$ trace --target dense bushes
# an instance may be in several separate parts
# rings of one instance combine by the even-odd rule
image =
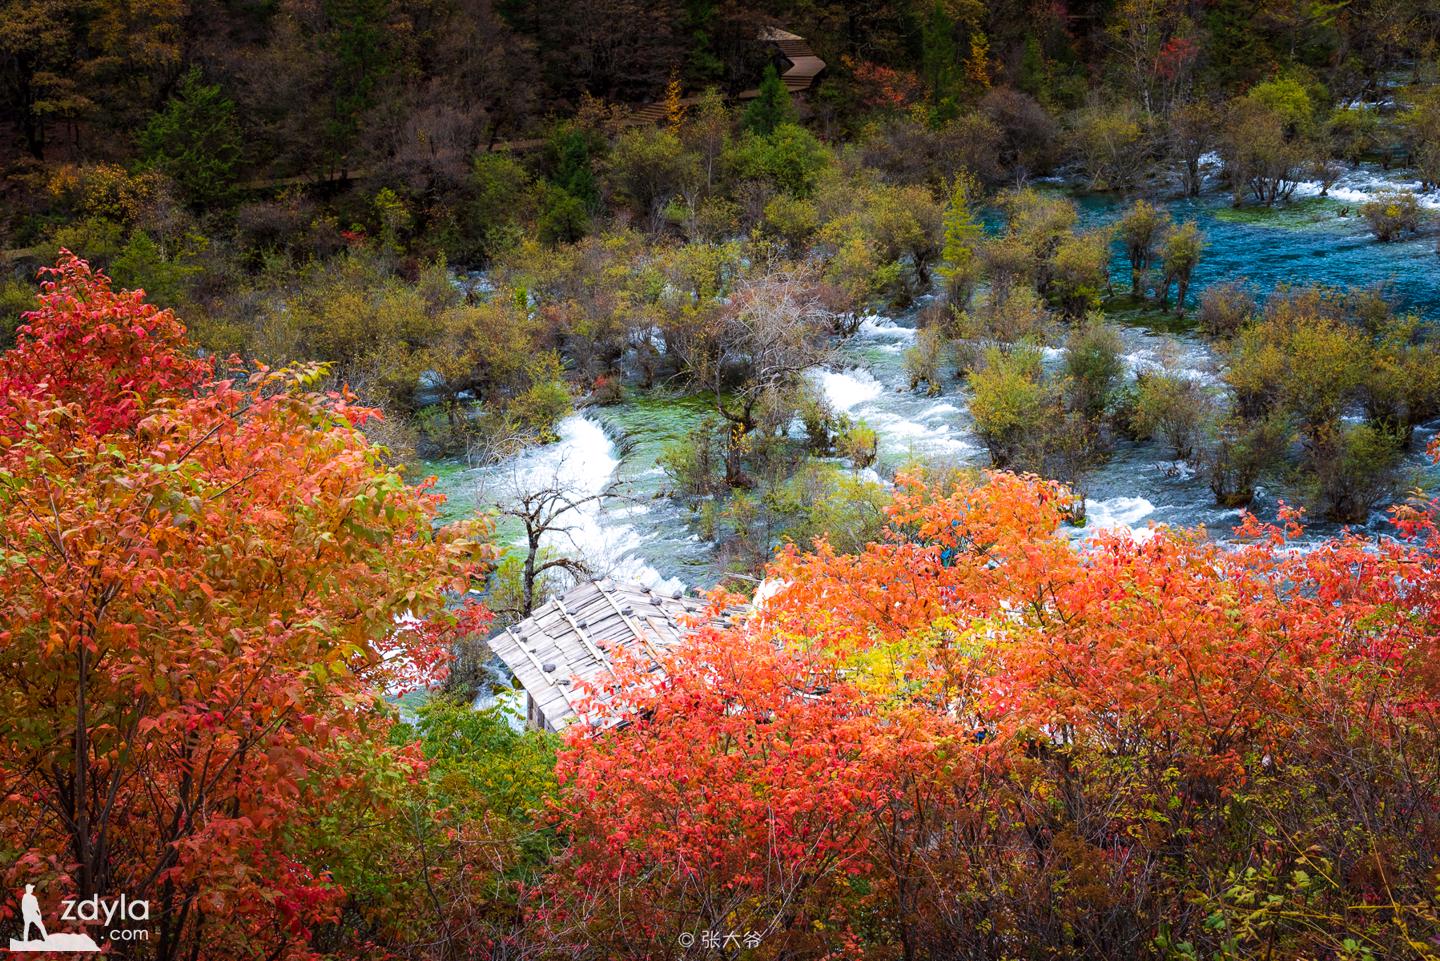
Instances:
[[[1211,285],[1201,294],[1199,311],[1196,319],[1198,327],[1207,336],[1216,341],[1227,341],[1240,331],[1255,313],[1255,296],[1241,280],[1230,280]]]
[[[761,602],[760,616],[702,631],[666,659],[667,681],[657,685],[648,662],[623,668],[590,705],[598,724],[573,730],[560,756],[557,822],[570,838],[532,912],[534,936],[616,957],[642,958],[695,932],[755,932],[754,957],[1431,958],[1440,923],[1431,877],[1439,848],[1429,809],[1440,796],[1434,765],[1413,762],[1434,752],[1432,649],[1436,639],[1434,528],[1424,514],[1405,516],[1412,542],[1329,541],[1319,553],[1291,554],[1280,530],[1256,528],[1257,543],[1238,552],[1167,530],[1142,542],[1115,535],[1078,549],[1057,535],[1067,497],[1056,486],[996,474],[983,483],[936,490],[903,483],[888,511],[888,536],[855,553],[787,551],[767,573],[779,589]]]
[[[301,271],[287,283],[259,292],[254,302],[202,320],[197,329],[203,341],[275,364],[304,358],[327,363],[333,381],[351,386],[406,423],[420,427],[419,442],[437,451],[464,451],[470,441],[499,433],[519,433],[546,439],[571,405],[558,360],[550,353],[538,320],[503,291],[469,303],[440,263],[424,269],[415,283],[408,283],[388,272],[377,259],[360,253]]]
[[[1041,352],[1031,345],[993,346],[985,350],[976,369],[969,376],[971,415],[996,467],[1065,479],[1076,495],[1067,510],[1071,521],[1082,524],[1085,516],[1085,477],[1101,459],[1107,442],[1109,408],[1122,378],[1123,366],[1118,357],[1118,337],[1096,320],[1072,333],[1064,366],[1058,371],[1047,370]]]
[[[1307,88],[1295,78],[1285,77],[1258,84],[1244,95],[1230,102],[1222,132],[1221,147],[1235,202],[1238,207],[1247,194],[1257,203],[1272,206],[1289,198],[1302,178],[1305,165],[1320,155],[1322,149],[1315,140],[1315,106]]]
[[[1419,229],[1422,222],[1422,212],[1413,191],[1393,191],[1380,194],[1360,206],[1360,213],[1377,239],[1382,242],[1389,242],[1398,239],[1405,234]]]
[[[1396,494],[1396,466],[1414,427],[1440,409],[1440,381],[1431,371],[1439,357],[1435,343],[1419,337],[1415,320],[1395,317],[1381,304],[1378,310],[1368,298],[1309,288],[1276,293],[1259,318],[1241,330],[1233,345],[1226,379],[1234,394],[1236,411],[1252,430],[1279,417],[1299,434],[1305,487],[1325,517],[1348,522],[1363,522],[1374,507]]]

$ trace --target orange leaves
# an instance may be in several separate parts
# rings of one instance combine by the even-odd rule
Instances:
[[[483,526],[432,533],[436,497],[406,487],[355,429],[346,396],[328,400],[307,389],[307,373],[261,369],[248,378],[208,384],[179,323],[70,258],[61,263],[17,347],[0,359],[0,477],[0,622],[7,626],[0,638],[0,781],[20,786],[0,813],[6,837],[27,837],[40,853],[69,852],[92,892],[156,898],[160,879],[175,884],[178,904],[203,892],[214,912],[203,929],[175,916],[181,940],[205,939],[204,957],[257,949],[283,954],[282,928],[297,937],[332,915],[339,891],[313,867],[290,858],[296,828],[325,807],[329,782],[350,776],[339,744],[367,744],[370,756],[387,756],[388,715],[375,712],[385,690],[430,682],[443,670],[452,631],[483,628],[489,613],[472,603],[452,614],[448,592],[469,587],[491,557]]]
[[[1395,623],[1392,605],[1401,599],[1424,603],[1417,587],[1435,580],[1424,550],[1392,542],[1377,552],[1356,541],[1340,540],[1308,555],[1296,556],[1286,548],[1287,532],[1252,528],[1257,542],[1235,551],[1186,533],[1163,531],[1143,541],[1111,533],[1078,547],[1059,534],[1065,492],[1051,484],[1000,473],[978,485],[938,495],[902,478],[891,511],[890,537],[855,556],[837,556],[822,546],[812,554],[784,553],[769,573],[785,585],[764,603],[763,619],[775,639],[816,644],[844,652],[873,671],[878,653],[891,660],[908,646],[921,661],[902,671],[922,698],[961,679],[966,689],[947,695],[976,705],[987,724],[1013,730],[1077,726],[1099,737],[1143,736],[1183,743],[1195,758],[1225,753],[1239,742],[1260,748],[1288,735],[1315,694],[1315,678],[1349,674],[1360,651],[1377,666],[1408,646],[1375,621]],[[958,661],[945,650],[957,643],[968,651]]]
[[[588,917],[583,938],[616,956],[635,956],[621,934],[637,923],[664,939],[724,917],[778,932],[762,956],[817,956],[845,950],[844,923],[878,908],[902,925],[927,903],[966,930],[1012,922],[1062,891],[1085,892],[1075,910],[1098,911],[1113,899],[1145,900],[1152,874],[1187,846],[1247,863],[1251,828],[1227,841],[1228,802],[1266,783],[1326,768],[1361,743],[1434,742],[1433,714],[1440,695],[1437,540],[1429,512],[1416,510],[1409,543],[1338,539],[1302,555],[1287,545],[1299,517],[1285,517],[1286,531],[1251,526],[1254,542],[1225,548],[1195,533],[1160,530],[1145,539],[1110,533],[1079,545],[1061,532],[1067,493],[1055,484],[997,473],[974,485],[939,492],[901,478],[885,538],[854,555],[790,549],[777,558],[754,616],[723,631],[704,629],[667,655],[663,682],[647,663],[626,665],[591,704],[594,729],[573,730],[557,771],[562,790],[554,815],[572,845],[552,876],[566,918]],[[956,900],[974,877],[979,906],[1012,891],[1022,905],[999,919]],[[1282,806],[1295,791],[1287,785],[1266,803]],[[1287,830],[1313,832],[1338,821],[1322,821]]]

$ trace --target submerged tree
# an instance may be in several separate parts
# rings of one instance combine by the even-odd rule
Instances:
[[[1159,300],[1162,309],[1168,307],[1169,292],[1172,285],[1176,286],[1176,312],[1183,317],[1186,309],[1186,300],[1193,272],[1200,260],[1206,245],[1205,236],[1199,230],[1194,221],[1188,221],[1177,228],[1171,229],[1166,235],[1161,246],[1161,257],[1163,273]]]
[[[702,320],[707,334],[685,342],[687,368],[696,381],[712,392],[717,411],[729,426],[725,460],[727,483],[733,487],[748,486],[742,459],[765,405],[782,404],[792,411],[798,409],[800,377],[805,371],[823,362],[829,351],[827,341],[831,331],[830,314],[812,269],[784,265],[747,277],[736,285],[728,301]]]
[[[1150,270],[1159,259],[1162,240],[1174,224],[1168,212],[1156,208],[1146,200],[1136,200],[1126,211],[1117,223],[1116,228],[1131,266],[1130,275],[1132,297],[1138,298],[1142,295]]]
[[[608,572],[598,569],[605,559],[586,554],[597,545],[584,545],[576,538],[588,511],[599,511],[606,501],[622,499],[622,483],[614,479],[595,486],[591,479],[572,480],[562,459],[549,469],[516,467],[487,493],[499,498],[492,505],[497,516],[518,522],[522,529],[517,568],[518,592],[512,601],[502,596],[494,610],[515,621],[527,617],[546,599],[555,574],[565,573],[578,580]],[[497,575],[503,580],[509,564],[503,559]]]
[[[1314,107],[1305,88],[1293,78],[1282,78],[1259,84],[1229,104],[1222,124],[1221,149],[1235,204],[1239,207],[1247,191],[1257,203],[1269,206],[1288,200],[1300,182],[1305,165],[1316,157],[1318,148],[1313,139]]]

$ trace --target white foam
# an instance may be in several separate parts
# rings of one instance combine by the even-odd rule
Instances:
[[[882,447],[894,451],[924,452],[954,455],[978,451],[981,447],[946,421],[962,413],[959,407],[945,400],[934,400],[912,412],[912,394],[897,395],[887,391],[870,370],[864,368],[834,369],[814,368],[806,374],[835,411],[862,417],[876,432]],[[904,412],[893,410],[892,398],[903,398]]]
[[[1431,209],[1440,209],[1440,191],[1426,191],[1420,181],[1405,178],[1394,172],[1382,171],[1368,165],[1344,173],[1329,189],[1326,195],[1331,199],[1344,203],[1359,205],[1375,199],[1376,195],[1390,191],[1408,191],[1414,193],[1420,206]],[[1319,181],[1302,181],[1295,188],[1294,197],[1319,197],[1324,187]]]
[[[879,412],[874,418],[881,427],[882,436],[889,438],[911,439],[923,437],[930,439],[939,439],[950,432],[947,426],[931,426],[887,412]]]
[[[827,368],[814,368],[806,374],[820,391],[831,408],[838,412],[847,412],[864,403],[875,400],[883,393],[884,388],[869,370],[857,368],[845,370],[835,370]]]
[[[1155,512],[1155,505],[1146,498],[1134,496],[1120,496],[1104,500],[1089,500],[1086,505],[1086,517],[1085,534],[1092,534],[1102,530],[1118,530],[1127,531],[1138,540],[1148,539],[1152,534],[1151,529],[1136,526]]]
[[[1204,385],[1213,385],[1219,382],[1213,371],[1195,364],[1203,362],[1203,357],[1180,356],[1169,362],[1149,349],[1142,348],[1122,355],[1121,359],[1132,376],[1143,374],[1167,374]]]
[[[914,328],[900,326],[893,320],[882,315],[867,315],[861,319],[857,332],[857,336],[875,339],[891,339],[912,340],[917,336]]]
[[[542,541],[547,548],[582,560],[596,572],[624,581],[667,590],[683,589],[685,585],[676,578],[666,578],[636,554],[644,539],[635,527],[622,521],[624,517],[643,512],[632,507],[615,508],[612,501],[591,500],[558,515],[556,528],[546,533]],[[573,414],[558,424],[558,442],[522,455],[514,465],[505,485],[523,491],[558,486],[577,500],[600,494],[612,481],[620,465],[617,449],[599,424],[586,416]]]
[[[882,410],[866,412],[866,420],[876,430],[882,445],[903,450],[938,453],[959,454],[974,452],[980,449],[978,444],[967,439],[946,423],[921,423],[932,412],[923,412],[918,415],[920,421]]]

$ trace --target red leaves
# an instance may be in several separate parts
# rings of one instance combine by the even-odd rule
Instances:
[[[1166,80],[1173,80],[1185,74],[1194,64],[1199,54],[1199,46],[1189,37],[1175,36],[1166,41],[1157,54],[1155,62],[1155,71],[1158,76]]]
[[[847,56],[842,59],[852,73],[855,83],[860,91],[860,99],[868,106],[881,109],[903,109],[918,97],[924,85],[913,71],[898,70],[870,61],[856,60]]]
[[[1177,844],[1201,845],[1224,819],[1216,806],[1287,764],[1323,764],[1352,750],[1330,737],[1394,739],[1398,730],[1428,730],[1440,693],[1440,567],[1432,512],[1412,505],[1405,519],[1418,544],[1338,539],[1304,555],[1289,549],[1300,515],[1284,511],[1281,530],[1247,522],[1253,543],[1225,549],[1195,534],[1162,530],[1143,541],[1112,533],[1079,547],[1059,532],[1065,491],[1034,479],[994,474],[982,485],[938,493],[901,478],[886,539],[853,556],[785,551],[768,572],[774,590],[751,619],[726,631],[702,630],[667,656],[664,683],[645,664],[625,665],[589,705],[601,727],[573,730],[559,763],[556,821],[573,844],[550,878],[568,918],[589,917],[582,937],[604,954],[637,957],[623,936],[636,925],[665,941],[721,917],[770,931],[765,957],[844,952],[844,919],[864,916],[870,900],[898,890],[897,865],[922,863],[941,887],[962,887],[972,873],[1006,886],[1053,861],[1057,847],[1074,853],[1078,878],[1106,871],[1098,896]],[[1076,792],[1095,794],[1084,825],[1054,823]],[[863,879],[867,896],[853,894],[845,878]]]
[[[109,879],[101,893],[159,900],[159,884],[174,884],[177,906],[197,897],[207,916],[202,928],[191,911],[180,938],[204,940],[201,956],[303,955],[306,932],[333,917],[341,893],[299,847],[300,828],[325,813],[334,784],[354,782],[353,757],[387,758],[390,715],[378,703],[388,689],[433,678],[443,667],[453,631],[483,629],[489,613],[473,603],[452,614],[447,597],[483,570],[491,552],[472,538],[484,528],[432,530],[437,496],[406,487],[351,426],[348,394],[328,401],[305,388],[306,373],[261,369],[246,379],[211,383],[179,323],[67,256],[53,275],[16,348],[0,359],[0,538],[9,558],[0,569],[0,701],[0,782],[15,786],[0,813],[4,837],[25,838],[35,854],[89,861],[89,877]]]
[[[346,384],[340,391],[331,391],[327,393],[331,409],[337,417],[341,418],[354,427],[360,427],[372,420],[383,420],[383,415],[380,410],[358,403],[358,398]]]
[[[742,630],[719,632],[709,629],[669,657],[667,684],[655,686],[647,664],[626,665],[598,696],[592,711],[627,722],[623,729],[599,736],[574,731],[556,769],[565,796],[556,816],[575,844],[552,878],[578,900],[595,898],[594,911],[609,910],[609,886],[638,887],[636,903],[650,905],[646,916],[662,927],[691,924],[702,903],[730,906],[735,926],[765,929],[789,898],[794,897],[794,930],[781,935],[794,943],[827,942],[834,934],[816,935],[805,919],[824,918],[842,877],[867,874],[867,844],[854,819],[885,791],[887,740],[877,715],[849,690],[831,657],[760,643]]]
[[[17,436],[29,412],[56,405],[71,405],[89,431],[99,434],[131,429],[157,399],[191,396],[210,376],[210,367],[196,357],[182,326],[171,313],[144,302],[142,292],[114,291],[108,278],[65,250],[57,266],[41,270],[44,281],[37,309],[23,316],[25,322],[18,330],[16,348],[0,357],[0,433]]]

